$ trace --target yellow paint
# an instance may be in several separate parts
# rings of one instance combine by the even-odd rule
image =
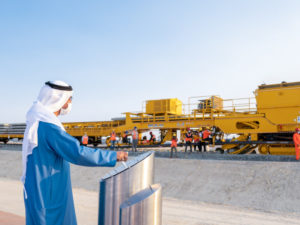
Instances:
[[[146,114],[164,114],[181,115],[182,113],[182,102],[176,98],[171,98],[173,99],[168,99],[152,100],[148,100],[146,103]]]

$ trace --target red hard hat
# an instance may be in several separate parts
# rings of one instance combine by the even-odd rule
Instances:
[[[295,130],[297,133],[300,129],[298,128],[296,128]]]

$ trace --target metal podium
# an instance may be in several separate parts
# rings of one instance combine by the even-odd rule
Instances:
[[[162,208],[161,197],[161,188],[160,184],[156,184],[150,186],[150,187],[139,192],[131,197],[126,201],[121,204],[120,209],[120,225],[161,225],[161,212]]]
[[[99,208],[98,223],[100,225],[123,225],[127,224],[136,225],[161,225],[161,189],[160,185],[153,185],[154,175],[154,151],[143,154],[115,169],[103,177],[100,181]],[[150,221],[147,223],[139,221]],[[121,212],[122,218],[120,215]]]

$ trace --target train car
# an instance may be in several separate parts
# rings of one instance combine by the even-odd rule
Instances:
[[[23,139],[23,134],[25,130],[26,124],[22,123],[15,123],[13,124],[0,124],[0,142],[4,142],[5,144],[11,139],[15,138],[19,139]]]

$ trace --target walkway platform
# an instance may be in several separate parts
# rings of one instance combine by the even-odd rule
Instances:
[[[3,225],[25,225],[25,218],[21,216],[20,216],[10,213],[0,211],[0,224]]]

